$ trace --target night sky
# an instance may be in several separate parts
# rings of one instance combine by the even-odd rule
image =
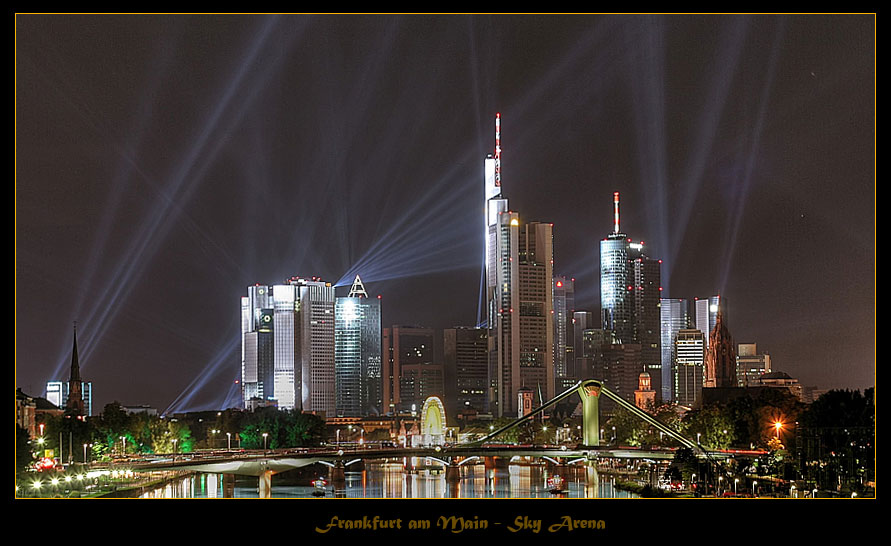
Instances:
[[[874,16],[16,16],[16,331],[16,386],[42,397],[46,380],[67,379],[75,319],[83,378],[94,383],[94,414],[112,400],[180,411],[234,406],[240,369],[239,301],[249,283],[280,284],[290,275],[315,276],[343,285],[359,272],[371,294],[383,295],[383,323],[445,327],[476,324],[482,256],[483,158],[494,150],[494,114],[502,113],[503,191],[523,220],[554,222],[555,272],[577,278],[576,308],[599,312],[599,242],[612,228],[612,192],[620,191],[622,229],[663,261],[663,297],[690,298],[722,294],[729,302],[728,325],[735,342],[753,342],[771,354],[773,367],[818,388],[867,388],[875,383],[875,20]]]

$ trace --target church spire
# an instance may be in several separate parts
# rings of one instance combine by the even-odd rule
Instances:
[[[79,369],[79,363],[77,346],[76,335],[76,320],[74,323],[74,330],[73,349],[70,369],[70,373],[69,382],[76,381],[81,381]]]
[[[85,407],[83,398],[82,381],[80,376],[78,355],[76,339],[76,320],[74,326],[74,337],[70,375],[68,385],[68,395],[66,405],[66,414],[69,414],[80,417],[85,415]]]

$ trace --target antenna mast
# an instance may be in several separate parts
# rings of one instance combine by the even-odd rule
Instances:
[[[496,113],[495,128],[495,139],[496,143],[495,152],[495,187],[501,187],[501,144],[500,140],[501,128],[501,122],[500,113]]]
[[[614,192],[614,233],[617,234],[619,233],[619,192]]]

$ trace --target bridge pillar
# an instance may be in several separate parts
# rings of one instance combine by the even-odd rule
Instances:
[[[223,476],[223,498],[234,498],[234,492],[236,479],[235,474],[224,473]]]
[[[459,482],[461,478],[460,467],[455,464],[446,466],[445,471],[446,482],[454,483]]]
[[[597,460],[590,460],[585,463],[585,498],[599,498],[600,494],[599,487],[599,474],[597,470]]]
[[[259,498],[271,498],[271,478],[274,472],[270,470],[265,470],[259,477]]]
[[[335,490],[340,489],[345,489],[345,473],[343,461],[337,461],[333,467],[329,467],[329,479],[334,487]]]
[[[599,415],[599,400],[602,386],[600,382],[593,380],[589,380],[582,383],[578,389],[578,393],[582,401],[582,416],[583,444],[587,446],[600,446]]]
[[[484,460],[484,466],[486,470],[494,470],[496,467],[496,458],[493,456],[486,456],[482,459]]]

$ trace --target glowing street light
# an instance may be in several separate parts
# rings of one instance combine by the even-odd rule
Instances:
[[[264,441],[264,455],[265,455],[267,447],[267,441],[268,433],[264,432],[262,434]]]
[[[755,490],[758,482],[757,481],[753,481],[753,497],[756,496]]]
[[[227,451],[231,451],[231,433],[229,432],[226,433],[227,437]]]
[[[779,421],[774,421],[774,426],[776,434],[776,437],[779,441],[779,437],[780,431],[783,427],[783,423]]]
[[[737,495],[737,485],[739,481],[738,477],[737,479],[734,480],[734,495]]]

